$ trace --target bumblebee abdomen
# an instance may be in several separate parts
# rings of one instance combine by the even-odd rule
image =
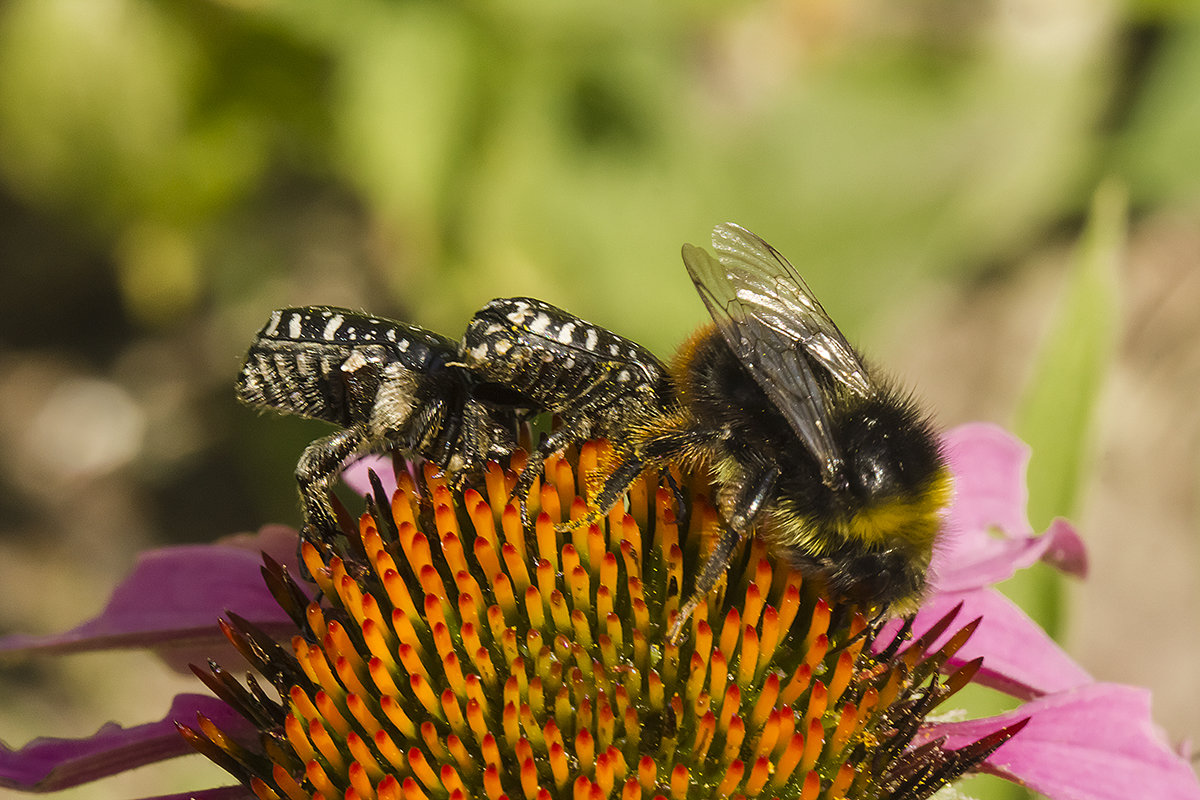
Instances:
[[[753,379],[746,367],[728,347],[716,328],[710,324],[697,330],[678,350],[672,368],[681,402],[710,427],[726,427],[737,441],[761,442],[764,437],[776,440],[785,435],[787,424],[775,406]]]

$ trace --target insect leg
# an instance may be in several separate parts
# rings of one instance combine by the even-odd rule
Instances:
[[[686,418],[679,420],[666,419],[656,421],[654,431],[629,431],[626,435],[627,444],[619,447],[615,457],[615,465],[597,494],[588,513],[582,517],[555,526],[561,531],[568,531],[597,521],[613,507],[646,469],[662,465],[668,459],[685,458],[702,451],[711,443],[711,434],[691,425]]]
[[[320,537],[332,536],[337,530],[336,518],[329,500],[330,488],[347,460],[362,450],[368,440],[363,426],[355,425],[315,441],[306,448],[299,461],[296,470],[296,477],[299,487],[306,530],[311,525]]]
[[[516,447],[515,432],[507,428],[501,412],[495,413],[485,404],[473,398],[468,398],[455,416],[461,417],[459,439],[459,453],[450,462],[451,470],[458,473],[454,479],[460,483],[470,474],[475,474],[482,470],[484,462],[497,456],[510,454]]]
[[[669,466],[661,466],[659,472],[659,476],[660,482],[665,481],[672,493],[677,508],[676,518],[681,527],[686,527],[685,514],[689,512],[685,510],[686,503],[684,492],[682,487],[676,479]]]
[[[519,478],[510,497],[517,499],[521,508],[523,524],[527,524],[527,498],[534,481],[544,473],[544,461],[573,441],[583,438],[596,429],[597,421],[595,412],[608,404],[610,412],[614,407],[613,372],[606,369],[581,390],[571,406],[560,411],[561,425],[543,437],[530,457],[528,465]]]
[[[743,483],[733,503],[733,511],[726,520],[722,521],[720,537],[715,548],[709,555],[697,578],[691,595],[680,611],[668,635],[668,640],[673,643],[678,642],[684,625],[695,609],[701,604],[723,575],[728,571],[733,552],[737,544],[749,531],[754,521],[773,490],[781,468],[773,464]]]
[[[535,480],[543,475],[545,459],[562,449],[569,443],[582,437],[588,425],[586,417],[581,414],[575,421],[564,421],[560,427],[544,436],[530,457],[526,467],[519,477],[510,495],[510,499],[518,500],[523,524],[528,525],[528,496]]]
[[[416,427],[421,432],[413,437],[415,441],[423,444],[416,449],[422,450],[429,460],[442,467],[451,466],[450,462],[452,457],[459,453],[462,446],[461,439],[463,432],[465,409],[456,410],[454,405],[448,403],[448,410],[443,413],[436,402],[429,402],[425,405],[428,410]]]
[[[557,525],[556,529],[564,532],[597,522],[612,508],[623,494],[628,490],[647,467],[646,461],[628,455],[620,461],[614,471],[608,475],[593,504],[584,516]]]

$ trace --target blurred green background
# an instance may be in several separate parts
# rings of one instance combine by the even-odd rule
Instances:
[[[667,353],[705,316],[677,256],[682,241],[706,244],[713,223],[734,220],[763,235],[794,262],[853,341],[916,388],[946,425],[983,418],[1014,426],[1034,444],[1032,515],[1040,528],[1056,513],[1075,518],[1093,550],[1092,580],[1065,588],[1039,573],[1013,588],[1098,678],[1153,686],[1158,717],[1173,738],[1200,734],[1200,590],[1196,511],[1200,327],[1200,25],[1195,2],[1055,0],[812,0],[726,3],[386,2],[379,0],[3,0],[0,10],[0,585],[6,587],[0,632],[60,630],[89,615],[144,546],[202,540],[297,517],[291,472],[302,445],[324,431],[319,425],[252,414],[233,402],[232,383],[246,345],[274,307],[322,303],[362,308],[458,335],[473,311],[493,296],[533,294]],[[80,735],[111,717],[130,724],[157,716],[180,681],[135,654],[2,666],[0,737],[15,745],[36,734]],[[123,778],[74,797],[119,797],[170,789],[162,772]],[[201,763],[176,779],[179,789],[221,780]]]

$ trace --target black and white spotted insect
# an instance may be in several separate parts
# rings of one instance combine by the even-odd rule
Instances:
[[[477,312],[469,324],[460,345],[460,361],[485,386],[503,387],[511,394],[509,400],[533,412],[550,412],[558,418],[559,426],[542,439],[512,494],[522,504],[535,479],[540,476],[544,459],[573,442],[586,438],[610,438],[673,405],[674,391],[666,366],[646,348],[603,328],[591,324],[555,306],[533,298],[521,297],[494,299]],[[645,466],[630,463],[631,474],[617,477],[627,487]]]
[[[516,420],[511,407],[484,404],[473,395],[474,376],[457,361],[457,342],[416,326],[331,307],[314,306],[276,310],[252,343],[237,382],[237,397],[247,405],[334,423],[342,429],[310,444],[303,453],[296,470],[305,522],[322,534],[337,530],[328,492],[346,464],[364,453],[394,450],[408,456],[423,456],[457,475],[479,469],[485,460],[510,453],[516,446]]]

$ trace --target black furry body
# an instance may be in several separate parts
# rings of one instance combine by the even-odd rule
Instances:
[[[825,382],[831,438],[844,457],[837,481],[826,482],[817,459],[805,448],[778,409],[713,327],[699,333],[680,354],[675,372],[681,403],[660,418],[639,426],[618,454],[651,467],[664,460],[691,459],[710,464],[722,492],[717,501],[731,529],[744,536],[752,525],[780,557],[803,572],[823,579],[832,595],[867,606],[884,606],[913,600],[923,591],[932,542],[938,530],[936,510],[943,502],[944,465],[935,432],[911,402],[882,385],[867,398],[844,392],[833,382]],[[864,513],[898,503],[936,512],[911,514],[872,541],[860,536]]]

